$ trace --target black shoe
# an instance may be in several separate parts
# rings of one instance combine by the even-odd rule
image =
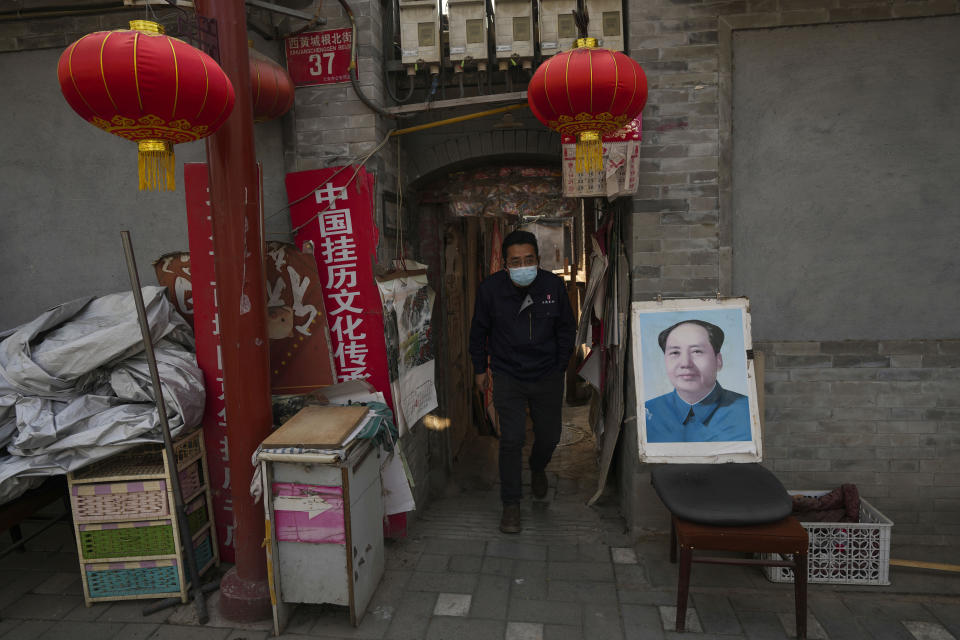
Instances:
[[[517,504],[508,504],[503,506],[503,513],[500,525],[501,532],[506,533],[520,533],[522,529],[521,522],[520,506]]]
[[[548,481],[545,471],[541,470],[542,471],[531,471],[531,486],[534,497],[541,499],[547,495],[548,487]]]

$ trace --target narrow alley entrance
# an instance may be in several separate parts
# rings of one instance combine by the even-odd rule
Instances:
[[[586,217],[580,199],[562,197],[560,171],[549,167],[496,165],[449,173],[424,182],[407,192],[407,215],[419,235],[408,234],[407,249],[419,260],[426,263],[437,292],[434,321],[438,359],[436,380],[439,403],[432,427],[446,431],[445,446],[436,438],[431,439],[431,468],[446,465],[445,483],[432,482],[430,507],[418,513],[417,519],[446,518],[440,505],[452,498],[449,526],[488,535],[496,532],[500,513],[498,459],[498,421],[489,392],[484,398],[473,387],[473,370],[468,351],[469,332],[477,286],[486,276],[503,268],[500,252],[503,238],[514,229],[522,228],[537,235],[541,267],[562,277],[578,324],[588,277],[588,238],[594,227],[592,210]],[[529,467],[524,462],[524,528],[555,527],[550,505],[560,500],[585,505],[598,488],[598,444],[591,425],[591,387],[575,373],[587,350],[579,346],[567,368],[561,440],[547,469],[550,490],[544,500],[531,499]],[[528,457],[533,437],[529,420],[523,460]]]

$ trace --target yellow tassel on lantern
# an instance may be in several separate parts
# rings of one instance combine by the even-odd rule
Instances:
[[[175,158],[172,144],[168,142],[152,140],[138,142],[139,190],[162,190],[175,191]]]
[[[599,172],[603,170],[603,146],[599,133],[587,131],[579,134],[576,145],[575,168],[575,173],[586,173]]]

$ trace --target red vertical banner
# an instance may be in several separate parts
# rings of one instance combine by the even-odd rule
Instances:
[[[378,236],[374,221],[374,176],[361,167],[348,166],[289,173],[285,181],[291,206],[291,220],[297,246],[303,250],[304,244],[311,241],[321,283],[338,382],[361,378],[366,379],[383,394],[392,408],[382,305],[373,274]]]
[[[192,284],[193,309],[197,364],[202,371],[207,394],[203,422],[204,440],[207,456],[215,522],[221,559],[232,564],[236,559],[233,539],[234,523],[230,482],[229,455],[218,310],[217,306],[213,235],[211,216],[208,169],[206,163],[186,163],[184,167],[184,180],[190,252],[190,273]]]

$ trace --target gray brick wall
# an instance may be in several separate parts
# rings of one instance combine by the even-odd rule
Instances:
[[[732,250],[730,178],[731,122],[731,35],[736,29],[919,17],[960,13],[957,0],[736,0],[719,1],[629,0],[629,52],[646,70],[651,94],[644,112],[643,162],[640,192],[634,197],[630,246],[633,300],[729,294]],[[954,340],[926,341],[779,342],[754,345],[766,354],[765,463],[792,489],[830,489],[844,482],[857,482],[864,496],[895,522],[894,544],[954,545],[960,537],[960,345]],[[625,516],[635,532],[664,529],[668,524],[664,510],[645,481],[649,468],[637,462],[633,401],[627,403],[627,436],[621,446],[619,482]]]
[[[393,125],[391,121],[376,114],[358,98],[350,83],[297,88],[293,147],[288,156],[288,170],[293,171],[306,170],[349,163],[366,155],[381,141]],[[368,0],[350,3],[357,23],[358,83],[365,96],[375,104],[385,105],[385,98],[382,44],[379,35],[382,31],[382,8],[379,2]],[[323,3],[321,13],[327,20],[327,24],[317,29],[347,28],[351,24],[338,3]],[[396,165],[395,152],[389,144],[375,162],[367,165],[368,170],[379,171]]]
[[[634,219],[631,260],[634,299],[649,299],[659,293],[668,296],[711,295],[730,292],[730,220],[723,214],[731,210],[729,173],[730,103],[730,37],[735,29],[955,14],[960,12],[958,0],[742,0],[678,2],[671,0],[629,0],[629,54],[643,66],[648,78],[650,93],[644,113],[643,163],[640,190],[633,200]]]
[[[764,438],[766,464],[789,487],[799,489],[830,489],[847,482],[857,483],[862,495],[895,522],[895,542],[902,545],[921,544],[948,545],[960,535],[960,372],[960,340],[938,341],[908,341],[778,342],[755,344],[755,348],[766,353]]]

